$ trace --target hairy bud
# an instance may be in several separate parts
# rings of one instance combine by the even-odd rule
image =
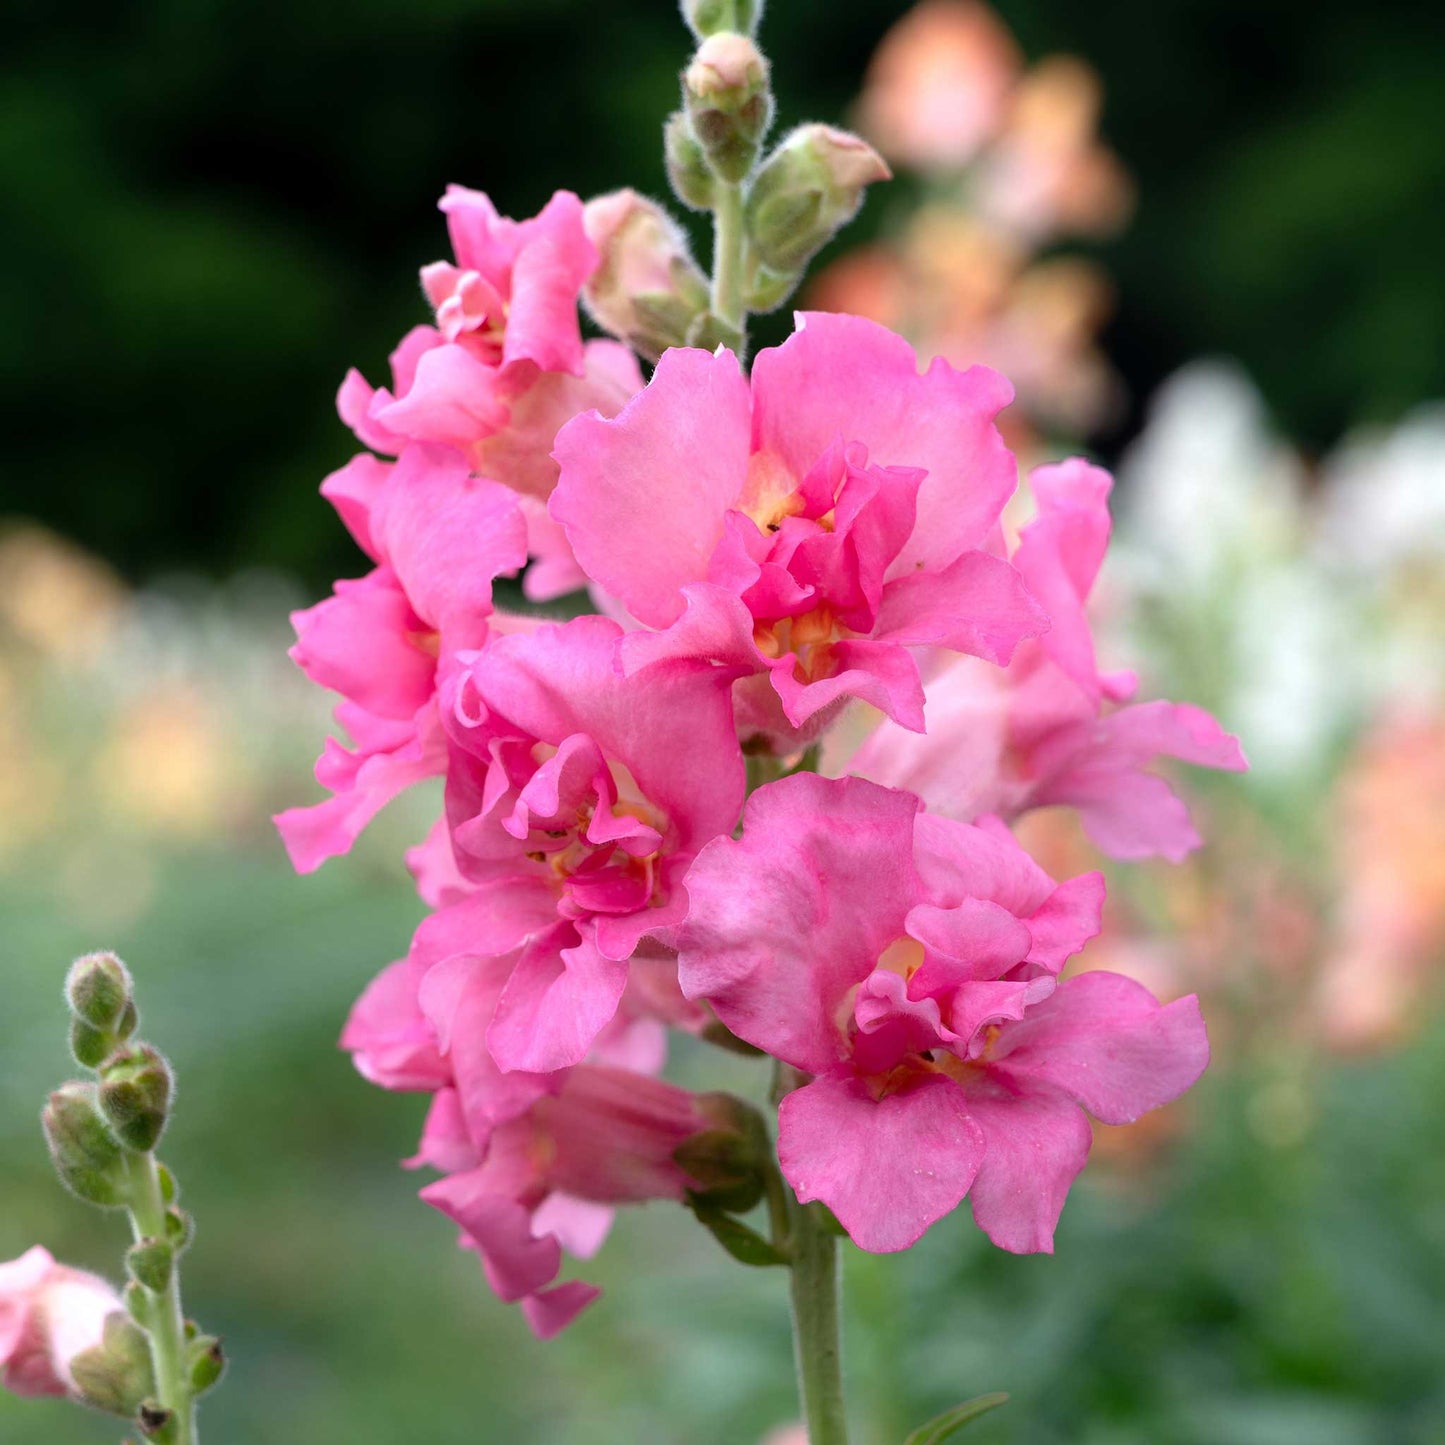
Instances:
[[[715,175],[732,184],[743,180],[751,170],[772,119],[773,107],[768,64],[751,39],[737,32],[717,32],[704,40],[682,78],[685,107],[694,135]]]
[[[599,325],[653,361],[667,348],[684,344],[694,320],[708,305],[708,283],[689,253],[687,239],[677,223],[658,205],[628,188],[590,200],[584,211],[584,225],[602,260],[583,290],[584,301]]]
[[[118,1310],[106,1317],[101,1343],[75,1356],[68,1366],[78,1393],[85,1402],[97,1409],[120,1416],[134,1416],[145,1398],[156,1389],[148,1338],[144,1331],[124,1313]]]
[[[169,1066],[161,1054],[150,1045],[140,1045],[113,1056],[102,1068],[99,1095],[102,1112],[116,1135],[126,1147],[139,1152],[150,1152],[159,1141],[167,1122],[172,1089],[172,1078]]]
[[[858,211],[867,185],[890,178],[891,173],[882,158],[860,137],[822,124],[808,124],[792,131],[765,161],[754,180],[747,199],[746,222],[752,247],[767,270],[779,277],[797,276],[812,258]]]
[[[76,959],[66,979],[66,998],[74,1015],[97,1030],[115,1031],[132,1000],[132,980],[124,964],[112,952],[98,952]]]
[[[714,207],[716,195],[715,179],[701,144],[694,133],[690,119],[684,111],[677,111],[670,116],[664,126],[664,154],[666,169],[673,192],[683,204],[694,210],[707,211]]]
[[[697,1107],[710,1126],[684,1141],[674,1152],[673,1159],[695,1183],[689,1197],[705,1206],[732,1212],[747,1212],[762,1198],[765,1171],[771,1166],[771,1147],[766,1127],[757,1111],[742,1100],[724,1093],[712,1093],[698,1096]]]
[[[78,1081],[67,1083],[51,1094],[42,1114],[42,1125],[55,1169],[63,1184],[81,1199],[104,1208],[126,1207],[130,1196],[128,1169],[124,1151],[109,1129],[100,1111],[96,1086]]]
[[[755,33],[763,10],[763,0],[681,0],[681,8],[684,20],[700,41],[720,31],[735,31],[751,35]]]

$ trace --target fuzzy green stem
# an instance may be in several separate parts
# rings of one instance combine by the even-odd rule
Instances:
[[[842,1384],[840,1311],[841,1279],[837,1240],[815,1207],[799,1204],[790,1194],[791,1291],[795,1355],[801,1406],[809,1445],[847,1445],[848,1436]]]
[[[743,187],[717,180],[714,210],[714,245],[711,311],[720,320],[744,333],[747,313],[743,301],[744,261],[746,234],[743,219]]]
[[[156,1308],[148,1330],[159,1402],[174,1414],[176,1421],[176,1445],[197,1445],[194,1402],[187,1367],[185,1325],[180,1286],[180,1258],[172,1264],[166,1289],[154,1297]],[[129,1161],[132,1190],[130,1214],[135,1240],[166,1238],[166,1211],[155,1154],[132,1154]]]

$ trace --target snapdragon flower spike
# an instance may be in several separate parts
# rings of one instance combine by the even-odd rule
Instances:
[[[1012,568],[988,551],[1017,469],[993,422],[1013,393],[1003,378],[979,366],[960,373],[939,359],[921,376],[910,345],[884,328],[855,317],[811,313],[783,346],[759,353],[749,382],[732,353],[678,348],[664,354],[650,383],[615,419],[582,414],[559,432],[555,453],[562,472],[550,506],[586,572],[643,626],[621,645],[622,665],[630,675],[663,659],[696,658],[736,667],[750,676],[737,689],[738,722],[743,734],[773,737],[784,751],[816,733],[847,697],[864,698],[908,728],[923,727],[923,693],[911,647],[943,647],[1006,663],[1021,639],[1041,631],[1046,620]]]
[[[334,796],[322,804],[285,811],[275,819],[296,868],[306,873],[348,848],[379,809],[412,784],[445,771],[446,747],[437,707],[438,680],[456,649],[478,648],[487,636],[494,578],[520,570],[527,556],[526,526],[513,494],[495,482],[476,480],[461,455],[447,448],[412,444],[393,466],[368,457],[358,458],[322,486],[359,544],[378,565],[362,579],[339,582],[332,597],[292,617],[299,638],[290,655],[312,680],[343,695],[335,716],[354,741],[351,749],[330,738],[316,768],[317,778]]]
[[[559,191],[538,216],[519,222],[501,217],[485,194],[451,185],[441,201],[457,262],[436,262],[422,269],[422,287],[435,312],[436,325],[413,328],[391,355],[392,388],[373,389],[356,370],[349,372],[338,395],[338,410],[365,446],[391,456],[417,441],[456,447],[476,474],[502,483],[517,492],[528,523],[530,550],[538,560],[524,581],[529,596],[542,601],[586,584],[561,533],[546,515],[545,502],[558,474],[550,453],[558,428],[576,414],[594,408],[609,416],[643,385],[637,362],[626,347],[610,341],[582,341],[578,312],[579,295],[600,261],[584,229],[582,203],[574,194]]]
[[[1087,1158],[1091,1135],[1083,1110],[1108,1123],[1124,1123],[1180,1095],[1207,1064],[1208,1040],[1193,996],[1162,1007],[1140,984],[1099,971],[1057,982],[1060,967],[1098,931],[1104,885],[1096,873],[1055,885],[997,821],[975,826],[921,813],[917,797],[858,779],[830,780],[803,773],[768,785],[748,800],[741,839],[719,838],[701,852],[688,879],[693,908],[679,940],[681,984],[688,996],[707,1000],[732,1032],[814,1078],[783,1098],[779,1119],[779,1164],[801,1200],[822,1199],[861,1247],[876,1252],[904,1249],[968,1196],[977,1222],[995,1243],[1014,1252],[1049,1251],[1067,1190]]]
[[[490,1049],[502,1069],[543,1073],[580,1062],[616,1010],[629,976],[628,962],[645,938],[667,939],[687,910],[684,876],[700,846],[735,826],[745,791],[745,767],[736,737],[729,694],[734,673],[694,660],[670,659],[629,680],[614,665],[622,628],[610,619],[593,616],[498,639],[464,662],[450,686],[444,711],[452,740],[446,803],[457,867],[478,890],[475,907],[486,912],[493,952],[512,951],[515,961],[488,1033]]]
[[[1048,613],[1052,625],[1042,637],[1024,643],[1005,672],[960,661],[942,669],[925,685],[927,733],[920,737],[884,720],[849,759],[829,757],[825,771],[847,771],[922,794],[931,809],[966,820],[988,813],[1011,819],[1032,808],[1059,805],[1076,808],[1090,837],[1105,853],[1124,860],[1159,855],[1176,862],[1202,843],[1184,804],[1163,778],[1147,770],[1159,758],[1174,758],[1199,766],[1242,772],[1247,765],[1238,741],[1199,707],[1158,701],[1129,704],[1139,685],[1132,672],[1100,673],[1086,607],[1105,555],[1110,533],[1110,474],[1079,459],[1036,469],[1030,479],[1038,514],[1023,530],[1012,562]]]
[[[64,1396],[78,1393],[70,1364],[79,1355],[102,1343],[106,1318],[124,1307],[112,1286],[100,1277],[60,1264],[39,1245],[13,1261],[0,1264],[0,1385],[20,1396]]]

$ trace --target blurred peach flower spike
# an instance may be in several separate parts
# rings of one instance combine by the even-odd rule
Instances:
[[[957,170],[968,164],[1002,124],[1022,61],[1013,37],[992,9],[974,0],[922,0],[889,31],[871,61],[859,110],[860,127],[888,159],[922,170]]]

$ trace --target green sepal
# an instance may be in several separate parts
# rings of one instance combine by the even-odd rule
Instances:
[[[698,1220],[734,1259],[751,1267],[767,1267],[788,1264],[788,1257],[761,1235],[734,1217],[711,1205],[689,1191],[686,1202]]]
[[[141,1403],[136,1416],[136,1423],[145,1439],[156,1442],[160,1445],[175,1445],[179,1440],[179,1423],[174,1413],[152,1398]]]
[[[191,1340],[188,1345],[188,1361],[189,1379],[193,1395],[199,1396],[215,1386],[224,1374],[226,1363],[221,1340],[216,1336],[202,1335]]]
[[[969,1400],[945,1412],[913,1432],[905,1440],[904,1445],[940,1445],[966,1426],[986,1414],[1008,1402],[1010,1396],[1004,1392],[994,1392]]]
[[[175,1248],[170,1242],[148,1237],[136,1243],[128,1251],[126,1257],[127,1268],[131,1278],[155,1294],[159,1294],[166,1290],[170,1282],[175,1261]]]

